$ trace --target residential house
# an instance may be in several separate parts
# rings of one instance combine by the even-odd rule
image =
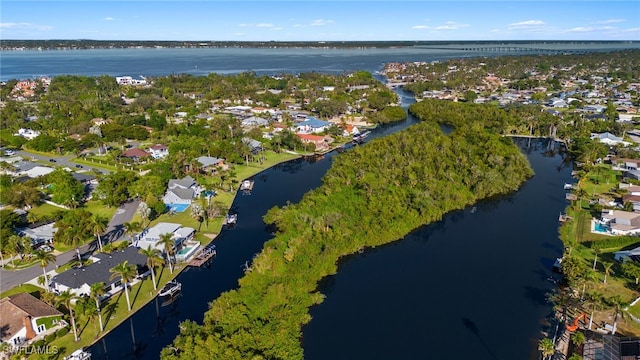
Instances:
[[[602,220],[606,222],[610,226],[612,234],[619,235],[631,235],[640,234],[640,213],[617,210],[603,210],[602,215]]]
[[[17,131],[19,132],[13,135],[16,136],[21,136],[29,140],[31,140],[40,135],[40,132],[38,131],[33,130],[29,129],[21,128]]]
[[[50,223],[34,227],[28,227],[20,228],[16,229],[16,233],[21,236],[25,236],[31,239],[31,243],[33,247],[36,247],[45,244],[52,244],[54,235],[57,230],[55,226],[55,221]]]
[[[75,267],[71,269],[54,276],[50,281],[50,286],[55,292],[60,293],[68,290],[72,293],[79,296],[89,296],[91,293],[90,286],[96,283],[103,282],[105,285],[105,297],[108,297],[124,289],[120,277],[112,277],[111,269],[125,261],[136,267],[137,276],[142,277],[149,273],[147,265],[147,257],[139,253],[139,249],[135,247],[129,246],[122,250],[114,251],[110,253],[98,253],[92,256],[93,263],[79,268]]]
[[[315,150],[318,151],[323,151],[328,150],[329,146],[324,136],[315,135],[307,134],[302,134],[298,133],[300,134],[296,134],[301,140],[304,143],[313,143],[315,146]]]
[[[630,143],[623,141],[623,139],[612,134],[608,132],[604,132],[606,133],[591,133],[590,138],[590,139],[594,140],[594,139],[599,141],[607,145],[612,146],[621,144],[626,146],[630,144]]]
[[[224,162],[225,160],[220,158],[207,156],[202,156],[195,159],[201,164],[202,168],[205,172],[213,172],[218,171],[216,170],[220,168],[223,169],[227,168]]]
[[[145,151],[141,149],[137,148],[130,148],[132,149],[128,149],[123,152],[122,156],[130,159],[136,162],[150,157],[151,155]]]
[[[241,126],[249,128],[266,126],[270,123],[268,120],[260,117],[252,116],[241,121]]]
[[[0,335],[0,340],[4,343],[14,346],[22,344],[27,341],[60,325],[65,323],[61,321],[64,314],[28,293],[20,293],[0,299]]]
[[[248,146],[253,154],[257,154],[259,152],[263,150],[263,146],[261,142],[247,137],[241,138],[243,143]]]
[[[307,119],[295,125],[295,131],[303,134],[320,133],[324,131],[333,125],[330,122],[317,119],[312,117],[308,117]]]
[[[149,152],[154,159],[158,159],[163,158],[169,155],[168,147],[165,145],[159,144],[154,145],[149,147]]]
[[[625,171],[623,175],[623,179],[629,179],[640,180],[640,170],[627,170],[629,171]]]
[[[195,234],[195,229],[188,227],[184,227],[180,224],[174,223],[161,222],[142,232],[136,236],[133,243],[135,247],[146,249],[150,247],[157,249],[163,253],[165,250],[163,245],[159,243],[162,235],[168,234],[172,234],[171,237],[174,241],[174,249],[187,248],[179,255],[187,255],[187,253],[194,253],[194,247],[197,248],[196,244],[192,242]]]
[[[190,204],[195,196],[199,196],[200,192],[200,188],[195,180],[191,176],[187,176],[182,179],[173,179],[169,180],[166,193],[163,198],[164,203],[168,205],[179,204]]]
[[[622,196],[622,200],[623,204],[627,203],[631,203],[633,206],[633,210],[636,211],[640,211],[640,195],[629,194],[625,194]]]

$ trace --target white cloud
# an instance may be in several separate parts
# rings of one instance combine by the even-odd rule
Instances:
[[[626,21],[623,19],[606,19],[608,20],[596,21],[591,24],[606,24],[621,23]]]
[[[499,29],[493,29],[488,32],[493,33],[498,33],[502,31]]]
[[[424,25],[415,25],[410,28],[414,29],[428,29],[431,27]]]
[[[323,26],[325,25],[334,23],[334,21],[333,20],[317,19],[312,21],[311,26]]]
[[[52,26],[35,24],[31,23],[23,22],[21,23],[0,23],[0,28],[7,29],[33,30],[46,31],[52,30],[53,28]]]
[[[594,30],[594,28],[588,27],[577,27],[570,29],[565,32],[589,32]]]
[[[269,28],[274,27],[274,25],[270,23],[261,23],[254,25],[257,27]]]
[[[283,27],[274,27],[269,30],[277,31],[282,30],[283,30]]]
[[[438,26],[433,29],[437,31],[446,30],[456,30],[462,28],[471,26],[468,24],[460,24],[456,22],[452,21],[449,21],[445,22],[445,25]]]
[[[105,17],[104,20],[107,21],[113,21],[116,20],[112,17]]]
[[[526,21],[518,22],[510,24],[508,25],[511,27],[523,27],[536,26],[543,25],[546,23],[540,20],[528,20]]]
[[[640,32],[640,27],[636,28],[629,28],[622,31],[626,32]]]

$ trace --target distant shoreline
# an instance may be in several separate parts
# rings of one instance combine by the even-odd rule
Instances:
[[[50,40],[3,40],[0,50],[7,51],[38,50],[105,49],[115,48],[119,49],[136,48],[310,48],[347,49],[370,48],[390,48],[424,46],[487,45],[501,45],[542,44],[546,45],[555,44],[603,44],[640,43],[638,40],[506,40],[488,41],[484,40],[454,41],[321,41],[299,41],[295,42],[281,41],[147,41],[125,40],[60,40],[52,39]]]

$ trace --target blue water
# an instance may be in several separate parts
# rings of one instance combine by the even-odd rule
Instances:
[[[251,71],[261,74],[296,73],[313,71],[331,73],[359,70],[375,71],[381,69],[383,62],[431,61],[484,56],[529,55],[537,52],[522,52],[505,50],[497,52],[487,50],[493,45],[485,45],[469,51],[450,49],[445,46],[432,47],[424,46],[389,48],[327,49],[317,48],[213,48],[193,49],[189,48],[135,49],[112,49],[29,51],[0,51],[0,81],[66,74],[82,75],[139,76],[158,76],[181,73],[204,75],[211,73],[227,74]],[[606,51],[624,49],[640,49],[640,42],[584,43],[559,43],[550,42],[543,44],[531,44],[542,53],[553,51]],[[518,44],[520,48],[527,44]]]
[[[608,233],[608,227],[600,223],[596,222],[594,226],[594,231],[598,232],[607,233]]]
[[[165,204],[166,206],[167,211],[173,211],[177,213],[180,213],[186,211],[190,204]]]
[[[320,285],[320,291],[327,295],[325,302],[311,310],[312,320],[303,330],[303,345],[307,359],[423,358],[458,359],[473,353],[474,359],[537,359],[537,343],[547,315],[553,310],[544,295],[553,285],[547,280],[554,260],[563,253],[557,233],[557,216],[566,206],[562,185],[572,179],[566,163],[553,145],[529,139],[520,144],[532,163],[536,175],[516,193],[477,204],[477,212],[455,212],[447,215],[442,221],[417,230],[397,242],[342,259],[337,275],[328,278]],[[160,307],[158,303],[150,303],[90,349],[96,359],[157,359],[162,348],[169,345],[178,333],[179,323],[187,319],[201,322],[210,302],[224,292],[237,287],[244,267],[272,236],[273,229],[265,227],[262,217],[271,207],[297,201],[308,191],[316,188],[337,154],[329,153],[321,161],[299,160],[279,165],[256,176],[260,191],[236,198],[232,210],[244,219],[232,230],[224,229],[216,239],[218,255],[208,267],[187,270],[177,277],[183,285],[182,297],[170,306]],[[340,72],[354,70],[379,71],[386,61],[430,61],[482,56],[515,55],[509,52],[494,53],[416,48],[335,50],[327,49],[131,49],[1,52],[0,79],[27,78],[39,75],[55,76],[60,74],[153,76],[177,73],[205,74],[209,72],[228,73],[250,70],[258,72]],[[409,127],[418,120],[411,118],[373,130],[367,141]],[[640,43],[628,43],[626,48],[638,48]],[[204,223],[201,232],[209,231]],[[550,149],[557,155],[548,156]]]

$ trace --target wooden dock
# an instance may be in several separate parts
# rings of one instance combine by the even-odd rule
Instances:
[[[217,252],[216,252],[215,248],[205,248],[201,250],[200,250],[196,256],[187,264],[190,266],[195,267],[199,267],[201,266],[215,256]]]

